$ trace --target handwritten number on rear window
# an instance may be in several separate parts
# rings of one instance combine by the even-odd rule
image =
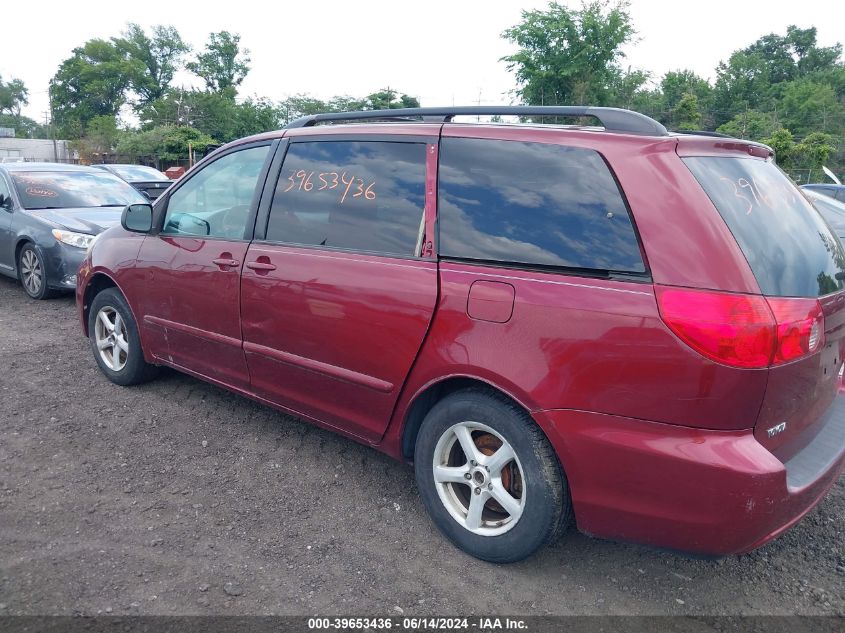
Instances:
[[[337,189],[342,189],[342,193],[339,198],[339,203],[343,204],[349,197],[370,200],[376,200],[375,182],[366,183],[363,179],[350,172],[308,172],[301,170],[292,170],[287,179],[288,183],[283,193],[294,191],[315,192]]]

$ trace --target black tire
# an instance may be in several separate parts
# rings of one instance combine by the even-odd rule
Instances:
[[[142,350],[137,325],[125,299],[116,288],[108,288],[97,294],[91,303],[88,321],[89,339],[94,357],[101,370],[112,382],[124,386],[139,384],[149,381],[157,375],[159,368],[146,362]],[[97,321],[101,311],[110,315],[116,313],[123,322],[123,331],[122,340],[128,344],[128,349],[124,351],[123,366],[116,370],[105,362],[97,343]],[[104,354],[108,355],[108,349]]]
[[[571,514],[571,503],[567,481],[554,451],[544,434],[527,413],[508,399],[495,392],[481,389],[467,389],[451,394],[436,404],[426,416],[421,426],[415,448],[415,473],[421,497],[435,524],[454,544],[472,556],[495,563],[509,563],[524,559],[544,545],[553,542],[568,525]],[[524,497],[521,514],[510,529],[501,534],[487,535],[475,533],[453,516],[438,491],[448,489],[434,480],[434,460],[440,438],[449,434],[456,424],[467,422],[478,423],[491,429],[509,444],[515,455],[522,473],[519,498]],[[464,489],[468,490],[466,509],[471,501],[475,483],[471,485],[450,484],[456,495]],[[485,435],[484,431],[472,431],[473,442],[480,442],[478,434]],[[458,464],[469,460],[460,449]],[[489,501],[482,507],[490,516]],[[495,529],[496,523],[493,519],[486,521]],[[440,446],[449,446],[448,439]],[[518,463],[512,461],[510,469]]]
[[[20,250],[17,263],[18,277],[25,293],[31,298],[37,300],[43,300],[55,296],[56,292],[50,288],[45,266],[42,256],[32,243],[28,242]]]

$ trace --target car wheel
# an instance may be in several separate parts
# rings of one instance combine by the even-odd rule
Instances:
[[[31,298],[38,300],[49,298],[55,294],[49,287],[43,260],[37,249],[30,243],[26,243],[20,251],[18,258],[18,267],[19,279],[26,294]]]
[[[545,435],[526,412],[496,393],[472,389],[453,393],[437,403],[427,415],[421,426],[415,449],[415,471],[420,493],[427,510],[440,530],[462,550],[480,559],[500,563],[515,562],[525,558],[542,546],[555,540],[567,525],[571,510],[571,503],[566,479],[555,454]]]
[[[155,377],[159,368],[145,361],[136,322],[122,294],[116,288],[109,288],[97,294],[91,304],[88,323],[90,343],[97,363],[102,371],[113,382],[123,386],[143,383]]]

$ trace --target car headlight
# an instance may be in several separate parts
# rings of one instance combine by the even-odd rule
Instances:
[[[52,232],[53,236],[59,241],[65,244],[79,248],[88,249],[94,241],[96,236],[57,229],[53,229]]]

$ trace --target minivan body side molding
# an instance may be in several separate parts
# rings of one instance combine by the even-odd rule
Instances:
[[[228,345],[235,347],[241,347],[241,341],[238,339],[187,325],[158,317],[149,315],[144,315],[144,322],[148,324],[161,327],[167,329],[176,330],[195,337],[212,341],[218,343]]]
[[[308,359],[297,355],[246,341],[242,345],[246,352],[257,354],[270,358],[276,361],[292,365],[329,376],[333,378],[355,384],[384,393],[390,393],[394,387],[392,383],[361,373],[312,359]]]
[[[250,342],[243,342],[237,339],[146,314],[144,318],[145,323],[169,329],[177,330],[190,335],[235,347],[243,347],[245,352],[257,354],[270,358],[276,361],[296,366],[341,380],[366,387],[370,389],[384,393],[390,393],[394,387],[392,383],[357,372],[293,354],[274,349]]]

